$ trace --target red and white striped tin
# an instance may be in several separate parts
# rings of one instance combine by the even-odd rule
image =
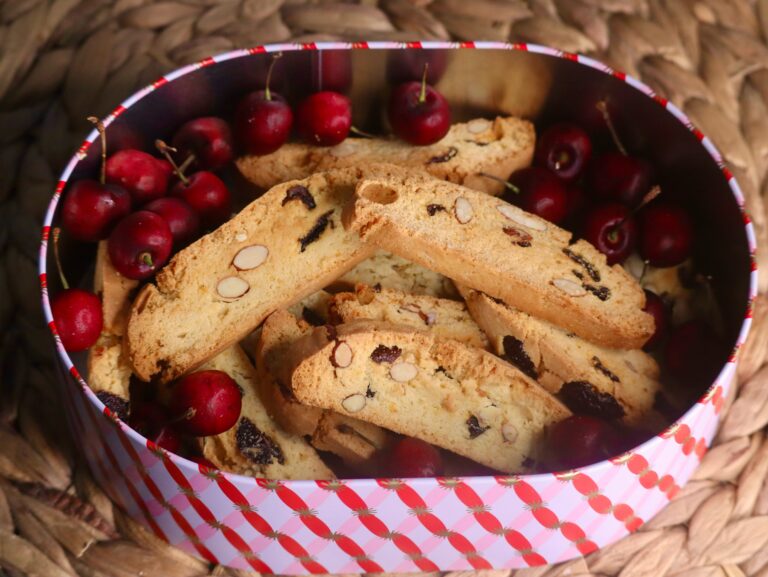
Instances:
[[[735,371],[737,357],[751,324],[752,302],[756,294],[755,239],[740,190],[710,140],[697,131],[683,113],[644,84],[591,59],[535,45],[494,43],[408,43],[371,42],[264,46],[223,54],[177,70],[131,96],[103,121],[107,126],[151,93],[163,90],[198,70],[234,60],[257,57],[260,53],[322,50],[389,51],[417,48],[467,51],[499,56],[510,53],[535,55],[536,61],[567,60],[574,66],[591,70],[591,82],[623,82],[677,119],[696,137],[689,145],[705,149],[707,162],[720,168],[721,189],[730,189],[719,201],[741,212],[743,230],[733,231],[733,239],[744,239],[740,256],[752,261],[741,280],[747,294],[740,295],[735,309],[747,312],[731,323],[736,327],[733,351],[713,384],[678,422],[634,450],[610,460],[568,472],[522,476],[409,479],[362,479],[331,481],[268,481],[208,469],[158,448],[116,418],[91,391],[57,337],[58,368],[70,426],[99,484],[127,513],[164,540],[210,562],[267,573],[292,574],[433,571],[526,567],[563,561],[601,548],[631,533],[665,506],[688,480],[710,444]],[[64,187],[98,135],[93,131],[67,165],[47,211],[40,250],[40,277],[43,309],[52,333],[56,338],[47,288],[48,237]],[[476,75],[491,73],[479,67]]]

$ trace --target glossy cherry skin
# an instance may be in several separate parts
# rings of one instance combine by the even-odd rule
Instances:
[[[130,193],[134,206],[140,206],[152,200],[164,196],[167,190],[169,177],[167,171],[158,159],[142,151],[131,149],[118,151],[107,159],[106,165],[106,179],[108,183],[116,184],[123,187]]]
[[[164,219],[168,225],[173,237],[173,246],[178,249],[185,246],[195,240],[199,234],[200,230],[200,219],[198,214],[187,202],[180,198],[170,197],[157,199],[145,205],[144,210],[156,213]]]
[[[679,206],[664,201],[657,201],[650,204],[641,211],[639,217],[639,241],[638,250],[642,258],[654,267],[669,267],[678,265],[687,259],[691,254],[693,247],[694,235],[692,222],[686,210]]]
[[[169,410],[180,431],[190,436],[207,436],[219,434],[228,430],[237,422],[241,412],[242,394],[236,382],[224,372],[216,370],[205,370],[186,375],[177,382],[170,393]]]
[[[580,177],[589,162],[592,152],[592,144],[588,135],[582,128],[570,123],[562,123],[548,127],[540,136],[537,143],[534,160],[537,165],[546,168],[564,181],[571,182]]]
[[[65,349],[69,352],[83,351],[91,347],[98,339],[103,327],[103,318],[101,301],[96,295],[81,289],[71,288],[63,291],[54,296],[51,301],[51,308],[56,330]]]
[[[385,475],[407,478],[439,476],[443,474],[443,461],[439,450],[430,444],[417,438],[403,437],[392,447],[388,456],[388,463]]]
[[[199,169],[210,170],[217,170],[231,162],[234,156],[234,149],[231,131],[227,122],[217,117],[201,117],[189,121],[182,125],[174,135],[172,142],[173,147],[177,149],[176,157],[181,164],[193,153],[195,157],[194,166]]]
[[[538,167],[528,167],[514,173],[510,179],[510,183],[519,190],[518,194],[508,190],[503,196],[504,200],[516,205],[526,211],[539,216],[555,224],[560,224],[568,214],[569,204],[569,199],[562,181],[544,168]]]
[[[161,448],[174,453],[178,453],[182,445],[181,438],[170,422],[171,420],[165,408],[154,402],[141,404],[132,409],[129,420],[129,425],[135,430]]]
[[[650,190],[652,174],[651,166],[644,160],[636,157],[626,156],[618,152],[611,152],[602,155],[595,160],[588,174],[588,185],[586,189],[588,193],[599,199],[620,202],[631,208],[638,205],[646,193]]]
[[[115,269],[126,278],[140,280],[150,277],[166,263],[171,253],[173,241],[173,236],[167,222],[158,214],[145,210],[140,210],[124,218],[115,228],[108,239],[108,253]]]
[[[297,127],[302,138],[307,142],[321,146],[333,146],[343,141],[347,136],[351,127],[351,101],[345,96],[333,91],[324,91],[310,95],[299,104],[297,111]]]
[[[623,262],[633,251],[637,242],[637,226],[634,218],[627,207],[618,203],[609,203],[596,206],[586,214],[584,221],[584,228],[583,237],[605,255],[608,265],[619,263]]]
[[[266,99],[266,93],[263,89],[249,94],[240,102],[235,112],[234,125],[238,141],[249,154],[262,155],[271,153],[280,148],[288,139],[293,123],[293,114],[290,107],[282,96],[274,92],[270,92],[270,99]]]
[[[593,417],[574,415],[556,423],[550,430],[549,435],[550,446],[559,467],[571,469],[601,461],[612,456],[617,448],[616,431],[606,422]]]
[[[103,185],[94,180],[80,180],[73,184],[64,197],[62,212],[62,226],[75,239],[88,242],[94,242],[106,238],[116,223],[131,212],[131,196],[124,188],[114,185]]]
[[[657,347],[666,334],[669,322],[669,312],[664,302],[660,296],[648,289],[644,289],[646,300],[644,311],[653,317],[655,328],[653,333],[643,347],[646,350],[651,350]]]
[[[706,322],[697,319],[684,323],[672,331],[664,349],[664,360],[667,371],[677,380],[681,383],[692,388],[700,388],[708,386],[715,377],[720,367],[725,361],[724,350],[717,336],[713,330]]]
[[[399,138],[413,145],[428,145],[439,141],[447,134],[451,123],[451,116],[450,107],[444,96],[430,85],[424,85],[424,98],[421,100],[422,82],[406,82],[393,88],[388,105],[388,118],[393,131]]]
[[[187,177],[187,182],[179,181],[171,188],[171,196],[185,200],[200,217],[205,228],[216,227],[230,218],[232,210],[232,204],[230,192],[222,180],[212,173],[207,171],[199,171]]]

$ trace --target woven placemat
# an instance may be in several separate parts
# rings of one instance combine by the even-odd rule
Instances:
[[[247,575],[202,563],[156,540],[114,508],[94,483],[71,445],[55,390],[50,347],[40,308],[35,266],[40,224],[58,173],[87,130],[85,116],[105,114],[129,93],[173,68],[233,48],[291,40],[449,39],[530,41],[591,55],[640,78],[681,107],[721,150],[744,191],[761,246],[765,246],[766,216],[761,198],[768,190],[768,0],[391,0],[351,2],[276,0],[186,0],[153,2],[137,0],[0,0],[0,575],[53,577]],[[768,299],[762,296],[756,301],[753,332],[741,355],[737,386],[718,437],[694,478],[662,513],[624,541],[596,554],[560,566],[482,573],[499,577],[590,575],[710,577],[768,576],[768,364]],[[763,263],[762,291],[768,286],[768,266]]]

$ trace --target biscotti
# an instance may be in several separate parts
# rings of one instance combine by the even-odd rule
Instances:
[[[647,425],[647,416],[652,410],[656,394],[660,389],[658,365],[652,357],[640,350],[629,351],[603,348],[588,342],[575,335],[490,298],[481,292],[459,287],[471,314],[490,339],[496,352],[562,400],[574,412],[611,420],[621,419],[629,425]]]
[[[549,393],[513,366],[486,351],[449,340],[441,340],[428,333],[386,323],[370,321],[357,321],[346,325],[319,327],[292,346],[284,370],[294,394],[301,402],[365,420],[406,435],[416,437],[464,456],[500,471],[521,472],[532,470],[537,463],[547,460],[546,435],[549,426],[571,415],[570,411]]]
[[[320,450],[327,451],[337,455],[354,468],[364,466],[374,455],[388,445],[390,434],[375,425],[336,413],[299,403],[287,385],[275,376],[286,361],[287,352],[297,340],[309,333],[313,327],[284,310],[278,310],[267,318],[263,325],[256,351],[256,355],[259,378],[259,394],[270,415],[284,430],[301,437],[309,437],[311,445]]]
[[[646,297],[637,282],[619,266],[608,267],[604,256],[584,240],[573,242],[570,233],[503,201],[458,185],[415,173],[394,174],[363,178],[356,188],[355,201],[346,207],[343,218],[346,227],[358,233],[363,241],[400,255],[441,273],[461,283],[503,300],[512,306],[557,325],[595,343],[614,348],[640,348],[653,331],[653,318],[642,311]]]
[[[224,371],[239,385],[243,393],[241,414],[236,424],[229,430],[215,436],[196,438],[203,456],[220,468],[246,475],[274,479],[330,479],[335,477],[315,451],[304,439],[284,432],[272,422],[258,395],[257,386],[258,378],[254,368],[241,348],[236,345],[229,348],[204,365],[202,369]]]
[[[250,204],[231,220],[178,253],[156,277],[156,284],[146,284],[133,304],[126,334],[126,350],[133,370],[143,380],[157,379],[166,382],[194,368],[241,339],[256,327],[273,311],[289,305],[318,290],[372,254],[372,248],[360,242],[356,234],[345,231],[340,222],[341,207],[351,198],[355,183],[366,173],[363,169],[342,169],[313,175],[307,179],[278,185]]]
[[[356,320],[367,319],[414,327],[417,330],[428,330],[438,338],[452,339],[474,347],[488,348],[488,339],[469,314],[466,305],[462,302],[422,295],[414,295],[400,291],[365,285],[358,285],[353,293],[340,293],[333,295],[329,307],[330,318],[333,324],[347,323]]]
[[[138,283],[119,274],[112,265],[107,252],[105,240],[98,243],[94,275],[94,292],[100,296],[102,304],[103,324],[102,333],[94,346],[89,349],[87,363],[89,386],[100,400],[116,415],[123,420],[127,420],[130,407],[130,383],[132,371],[124,355],[121,336],[124,332],[132,295]]]
[[[515,171],[530,164],[535,146],[535,131],[530,122],[514,117],[498,117],[493,120],[478,118],[465,123],[454,124],[443,139],[429,146],[413,146],[393,138],[348,138],[340,144],[331,148],[299,143],[288,143],[273,153],[262,156],[242,156],[236,160],[237,167],[245,177],[259,187],[267,188],[289,180],[305,178],[318,171],[342,167],[366,166],[372,163],[389,163],[413,169],[423,170],[438,178],[465,185],[480,191],[496,195],[503,193],[504,186],[497,180],[482,175],[486,174],[504,181]]]
[[[351,290],[358,284],[394,289],[413,294],[422,294],[442,298],[457,298],[457,293],[452,281],[445,276],[386,251],[377,251],[374,255],[358,264],[352,269],[334,281],[330,286],[334,291]]]

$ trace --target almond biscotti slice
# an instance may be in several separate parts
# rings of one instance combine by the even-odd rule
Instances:
[[[311,326],[285,310],[278,310],[269,316],[264,322],[256,351],[256,355],[259,378],[259,394],[271,417],[285,430],[298,436],[308,437],[315,448],[337,454],[351,467],[361,467],[388,444],[391,435],[375,425],[333,412],[302,404],[296,399],[289,387],[276,376],[285,362],[287,352],[295,342],[313,330]]]
[[[373,287],[378,285],[384,288],[394,289],[413,294],[422,294],[442,298],[457,298],[456,290],[451,280],[438,273],[386,251],[378,251],[373,256],[361,262],[352,269],[334,281],[331,286],[335,291],[342,290],[352,291],[357,284],[365,284]]]
[[[637,282],[619,266],[608,266],[603,255],[584,240],[573,242],[570,233],[499,199],[421,174],[401,173],[363,178],[357,187],[354,202],[346,206],[343,218],[346,227],[358,233],[363,241],[400,255],[466,285],[501,299],[513,306],[571,331],[588,340],[608,347],[629,349],[641,347],[653,331],[653,318],[642,310],[646,297]]]
[[[289,182],[276,186],[246,207],[235,217],[177,254],[157,275],[155,284],[147,284],[138,295],[132,307],[126,334],[126,351],[134,372],[143,380],[157,379],[166,382],[201,364],[248,334],[273,311],[289,305],[322,288],[371,254],[374,249],[360,242],[356,234],[345,231],[340,222],[342,207],[351,197],[356,183],[366,171],[350,168],[315,174],[305,180]]]
[[[488,352],[449,340],[440,340],[430,333],[375,321],[356,321],[346,325],[319,327],[295,343],[284,366],[285,378],[290,378],[292,391],[301,402],[359,418],[403,434],[419,438],[504,472],[527,472],[547,461],[546,435],[548,427],[570,415],[570,411],[549,393],[513,366]]]
[[[353,293],[340,293],[333,295],[329,307],[330,317],[334,325],[364,319],[383,321],[395,324],[413,327],[417,330],[428,330],[438,338],[452,339],[474,347],[488,348],[488,339],[469,314],[466,305],[462,302],[423,295],[414,295],[400,291],[365,285],[358,285]]]
[[[100,296],[102,304],[103,322],[102,334],[96,343],[88,351],[87,365],[89,386],[100,400],[115,414],[123,420],[127,420],[130,404],[129,394],[131,374],[131,369],[123,353],[122,338],[133,292],[139,282],[122,277],[113,266],[108,256],[106,240],[98,243],[94,275],[94,292]]]
[[[660,388],[658,365],[652,357],[640,350],[625,350],[609,349],[595,345],[557,327],[497,301],[480,292],[458,286],[472,316],[489,337],[496,352],[561,399],[573,411],[611,420],[620,419],[631,425],[647,425],[649,413],[653,410],[655,397]]]
[[[479,118],[463,123],[454,124],[442,140],[430,146],[413,146],[395,138],[348,138],[340,144],[329,148],[300,143],[288,143],[273,153],[262,156],[245,155],[237,159],[236,164],[243,175],[259,187],[268,188],[278,183],[307,177],[315,172],[333,168],[363,166],[373,163],[389,163],[414,169],[424,170],[438,178],[461,184],[477,190],[495,195],[501,194],[505,187],[498,181],[481,174],[488,174],[506,181],[514,171],[530,165],[535,145],[535,130],[530,122],[514,117],[498,117],[493,120]]]
[[[257,388],[258,378],[256,371],[241,348],[236,345],[229,348],[204,365],[202,369],[219,370],[225,372],[239,385],[243,392],[241,415],[234,427],[221,434],[196,439],[202,454],[219,468],[241,474],[272,479],[332,479],[334,475],[308,443],[302,438],[286,433],[272,421],[260,399]]]

